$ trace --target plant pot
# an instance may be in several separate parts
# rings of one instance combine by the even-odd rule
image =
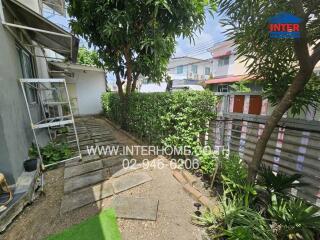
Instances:
[[[29,160],[25,160],[23,166],[24,164],[24,168],[26,172],[32,172],[36,170],[37,170],[38,163],[38,159],[27,159]]]

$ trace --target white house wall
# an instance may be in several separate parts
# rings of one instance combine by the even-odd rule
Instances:
[[[205,74],[205,68],[209,66],[212,73],[212,64],[208,61],[202,61],[201,59],[197,59],[185,57],[180,57],[182,58],[171,59],[169,64],[168,67],[168,72],[173,80],[191,79],[198,80],[204,80],[209,78],[211,76]],[[183,66],[183,73],[179,74],[177,72],[177,67],[179,66]],[[192,73],[192,65],[196,65],[197,67],[197,73],[195,74]]]
[[[98,114],[102,112],[101,95],[105,92],[106,88],[105,77],[105,72],[90,71],[72,70],[74,74],[74,78],[66,77],[67,83],[76,83],[76,92],[77,96],[70,96],[70,98],[75,97],[77,98],[78,112],[79,113],[74,115],[85,115]]]

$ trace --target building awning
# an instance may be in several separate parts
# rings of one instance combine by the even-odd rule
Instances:
[[[61,28],[27,7],[19,2],[15,0],[3,0],[4,6],[5,8],[9,8],[14,15],[15,15],[16,21],[12,23],[4,21],[1,23],[10,28],[16,28],[23,29],[28,32],[32,40],[33,40],[44,47],[50,49],[55,52],[65,57],[73,62],[76,62],[79,45],[79,39],[70,33]]]
[[[84,65],[80,64],[76,64],[63,62],[49,62],[49,66],[51,69],[68,70],[74,70],[91,71],[99,72],[103,72],[105,71],[101,68],[98,68],[94,66]]]
[[[238,82],[242,80],[245,80],[247,76],[245,75],[241,75],[239,76],[230,76],[219,78],[210,79],[205,81],[206,84],[214,84],[229,83]]]

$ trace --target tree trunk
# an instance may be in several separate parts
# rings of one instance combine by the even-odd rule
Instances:
[[[123,87],[123,83],[121,82],[120,73],[117,71],[115,71],[116,80],[116,84],[118,88],[118,93],[121,99],[125,98],[124,97]]]
[[[125,47],[124,52],[126,63],[126,69],[127,67],[126,76],[127,80],[126,91],[126,96],[127,96],[131,93],[132,81],[132,64],[131,53],[129,47]]]
[[[249,165],[249,170],[248,179],[250,182],[254,182],[264,154],[269,139],[273,131],[284,114],[291,107],[293,102],[299,93],[301,93],[311,77],[312,72],[314,68],[307,68],[307,69],[299,71],[297,75],[293,81],[291,86],[289,87],[284,96],[274,110],[271,115],[268,119],[266,123],[262,134],[259,138],[257,142],[252,161]]]
[[[133,80],[131,90],[132,93],[135,92],[136,88],[137,88],[137,84],[138,78],[140,74],[139,72],[136,72],[133,77]]]

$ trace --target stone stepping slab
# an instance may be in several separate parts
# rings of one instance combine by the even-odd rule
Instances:
[[[86,129],[82,130],[77,130],[77,134],[80,135],[89,133],[88,132],[88,130]],[[74,134],[75,136],[74,131],[69,131],[67,134],[67,136],[74,136]]]
[[[94,140],[89,140],[81,141],[80,139],[79,144],[79,146],[83,146],[92,145],[94,144]],[[71,144],[70,142],[69,147],[73,148],[77,147],[77,143],[75,142],[72,143]]]
[[[107,131],[104,129],[105,130],[101,129],[99,130],[98,128],[97,130],[91,131],[91,135],[94,136],[109,135],[111,136],[111,132],[109,131]]]
[[[113,178],[117,178],[132,172],[134,172],[140,169],[142,169],[142,164],[137,164],[135,165],[130,167],[122,168],[118,171],[117,171],[113,174],[112,175]]]
[[[108,179],[108,173],[103,169],[101,170],[100,170],[92,172],[78,176],[72,178],[66,179],[65,178],[64,187],[64,193],[69,193],[79,189],[84,188],[89,186],[94,185],[98,183]]]
[[[115,150],[113,153],[111,150],[113,149],[110,149],[110,151],[107,151],[106,152],[105,154],[102,150],[101,154],[101,158],[102,157],[114,156],[116,154]],[[80,147],[81,152],[82,156],[86,156],[89,155],[89,153],[86,147],[84,148],[85,147]],[[119,155],[123,153],[122,148],[119,147],[117,155],[118,153]],[[96,155],[99,155],[99,153],[100,152],[96,151]],[[92,152],[90,154],[91,155],[94,153]],[[103,146],[105,145],[100,145]]]
[[[96,142],[103,141],[108,141],[106,140],[112,141],[116,141],[116,138],[110,135],[99,135],[101,136],[97,136],[90,138],[92,139]]]
[[[86,155],[88,156],[84,156],[83,155],[82,160],[77,159],[71,160],[65,163],[65,167],[69,167],[78,165],[86,163],[93,161],[99,160],[100,158],[100,156],[96,155]]]
[[[158,208],[159,202],[159,200],[147,198],[142,198],[124,197],[118,196],[114,198],[112,203],[112,207],[115,208],[116,214],[118,218],[132,219],[156,221],[157,217]]]
[[[131,175],[126,175],[122,177],[114,179],[112,184],[113,184],[114,191],[116,194],[127,190],[142,184],[148,182],[152,180],[152,177],[148,174],[145,172],[138,172],[140,173],[135,173]]]
[[[99,160],[99,157],[96,155],[91,155],[83,158],[82,161],[77,160],[73,162],[68,162],[64,171],[64,177],[65,179],[70,178],[99,170],[105,168],[112,168],[117,166],[121,166],[110,170],[113,174],[113,172],[115,173],[122,169],[124,159],[130,159],[130,157],[128,156],[115,156]],[[138,168],[134,170],[129,168],[125,168],[129,170],[126,172],[123,174],[137,170]]]
[[[101,160],[97,160],[99,161],[95,161],[86,163],[83,164],[65,168],[64,173],[64,177],[65,179],[70,178],[84,174],[91,172],[93,172],[99,170],[103,168],[103,165]]]
[[[108,181],[106,181],[102,183],[94,186],[79,190],[70,194],[64,196],[62,200],[61,207],[61,213],[65,213],[84,206],[95,202],[102,199],[109,197],[113,195],[113,188],[112,184]]]
[[[104,168],[108,168],[121,165],[122,167],[123,165],[123,161],[126,159],[131,159],[131,157],[126,155],[121,155],[123,156],[112,156],[105,158],[104,158],[101,160]]]
[[[131,180],[130,184],[126,176],[118,178],[117,180],[108,180],[96,185],[87,187],[82,189],[80,189],[65,195],[62,200],[61,207],[61,212],[64,213],[81,207],[100,200],[112,196],[116,191],[116,186],[118,186],[120,180],[124,180],[124,183],[122,185],[122,191],[125,191],[149,181],[153,180],[147,173],[141,172],[143,173],[136,173],[133,175],[129,176]],[[148,206],[150,205],[145,205]]]
[[[79,134],[78,136],[79,140],[85,140],[92,139],[90,135],[86,133],[87,134]],[[67,140],[70,141],[74,141],[76,139],[75,136],[76,135],[69,135],[68,137],[67,135]]]
[[[124,146],[116,140],[114,139],[95,139],[94,141],[94,145],[99,146],[110,146],[108,145],[117,146]]]

